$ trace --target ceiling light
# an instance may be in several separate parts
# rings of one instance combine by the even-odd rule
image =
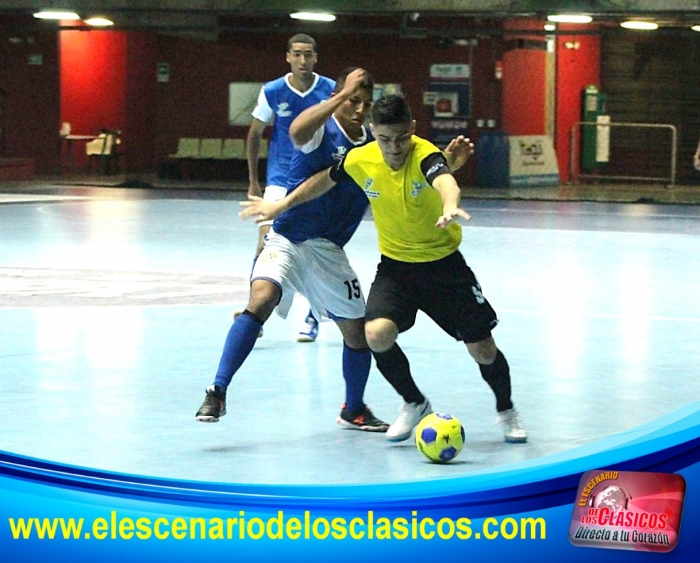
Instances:
[[[691,27],[691,30],[695,31],[700,32],[700,25],[695,25]]]
[[[336,17],[335,15],[329,13],[311,12],[298,12],[290,14],[291,18],[295,19],[311,21],[315,21],[330,22],[335,21]]]
[[[543,26],[545,31],[555,31],[556,29],[556,25],[552,24],[546,24]]]
[[[77,13],[65,11],[57,11],[44,11],[38,12],[33,14],[34,17],[40,19],[63,20],[78,20],[81,18]]]
[[[591,22],[593,18],[591,16],[579,14],[558,14],[556,15],[551,15],[547,17],[547,21],[558,23],[567,23],[586,24]]]
[[[85,23],[91,26],[98,27],[106,27],[114,25],[114,23],[112,20],[102,17],[94,17],[84,20]]]
[[[658,29],[658,24],[653,22],[645,21],[639,21],[631,20],[620,23],[621,27],[626,29],[637,30],[654,30]]]

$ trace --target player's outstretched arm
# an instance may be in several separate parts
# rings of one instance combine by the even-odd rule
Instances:
[[[243,218],[253,217],[256,223],[274,219],[286,211],[300,204],[316,198],[327,192],[336,184],[329,176],[329,169],[319,171],[290,192],[281,200],[275,202],[267,201],[255,196],[249,196],[248,201],[243,201],[239,203],[244,208],[238,215]]]
[[[438,219],[436,223],[437,227],[443,228],[458,217],[468,220],[472,217],[465,210],[460,207],[461,192],[455,178],[450,174],[442,174],[433,179],[433,187],[438,190],[441,196],[443,204],[443,214]]]
[[[455,171],[462,167],[474,153],[474,146],[470,139],[461,135],[459,135],[450,142],[443,152],[451,171]]]
[[[360,88],[366,79],[367,73],[364,69],[358,68],[348,74],[341,92],[333,93],[329,99],[308,108],[302,112],[295,118],[290,126],[289,132],[291,140],[297,147],[301,147],[310,141],[313,137],[315,132],[322,127],[335,111]]]

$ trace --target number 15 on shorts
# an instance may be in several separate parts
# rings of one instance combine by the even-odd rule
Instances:
[[[347,291],[347,296],[348,300],[352,300],[353,298],[358,299],[360,298],[362,294],[359,282],[357,278],[348,281],[344,281]]]

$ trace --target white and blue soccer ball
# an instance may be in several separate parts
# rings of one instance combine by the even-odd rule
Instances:
[[[436,463],[446,463],[454,459],[463,448],[465,440],[465,431],[459,420],[451,415],[443,413],[432,413],[421,420],[415,430],[416,447],[430,461]]]

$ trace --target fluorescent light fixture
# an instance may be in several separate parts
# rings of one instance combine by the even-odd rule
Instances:
[[[621,27],[626,29],[637,30],[655,30],[659,27],[657,23],[646,21],[639,21],[631,20],[620,23]]]
[[[563,23],[586,24],[592,22],[592,17],[588,15],[576,14],[558,14],[556,15],[551,15],[547,17],[547,21],[558,23]]]
[[[555,31],[556,29],[556,25],[552,24],[546,24],[543,26],[545,31]]]
[[[76,12],[62,11],[44,11],[38,12],[33,14],[34,17],[39,19],[62,20],[79,20],[80,16]]]
[[[91,26],[98,27],[106,27],[114,25],[114,23],[112,20],[102,17],[94,17],[84,20],[85,23]]]
[[[298,12],[290,14],[291,18],[295,19],[311,21],[315,21],[330,22],[335,21],[336,17],[334,14],[317,12]]]
[[[691,30],[698,32],[700,32],[700,25],[695,25],[691,27]]]

